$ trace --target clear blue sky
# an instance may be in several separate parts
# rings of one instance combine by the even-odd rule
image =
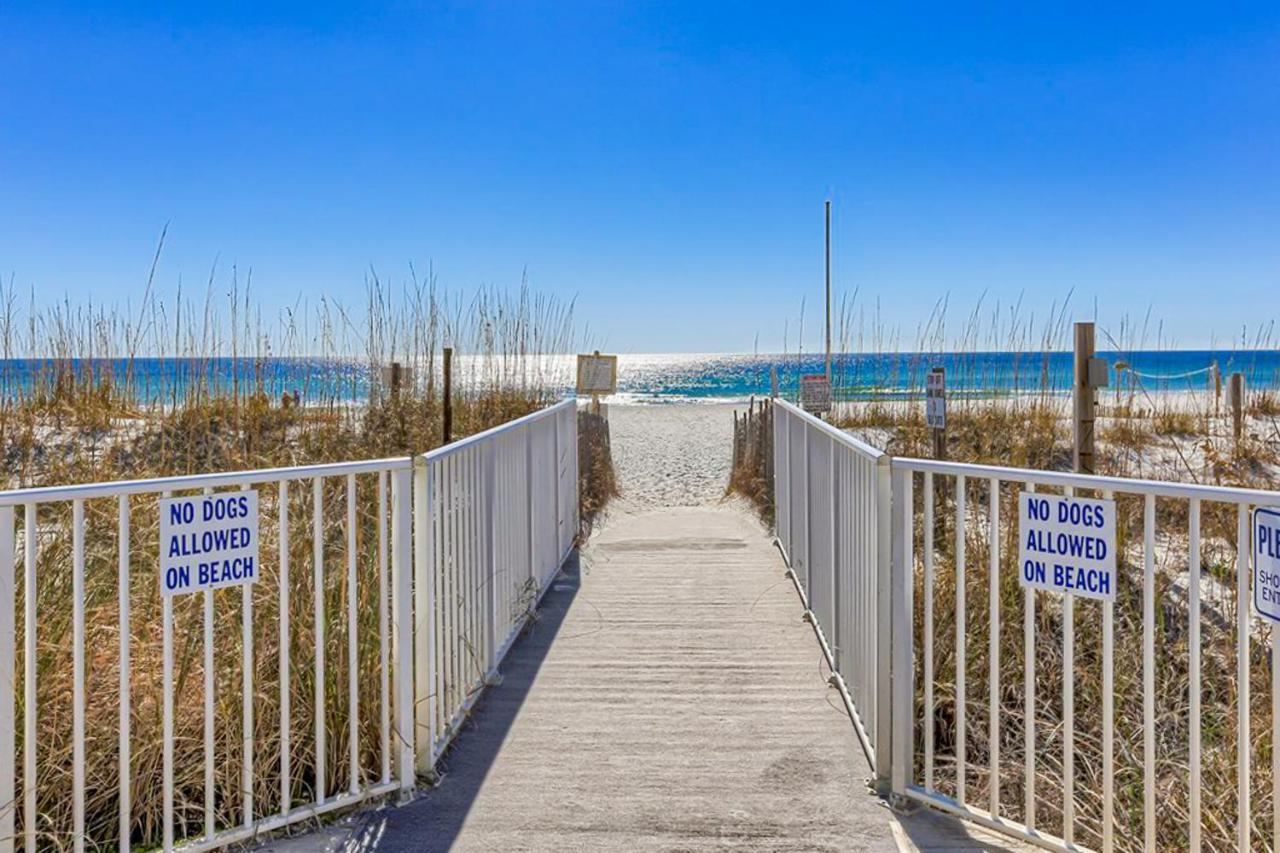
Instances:
[[[841,4],[573,3],[345,4],[27,3],[0,3],[0,274],[49,298],[137,301],[161,227],[171,224],[159,284],[170,292],[179,278],[202,287],[210,265],[252,267],[256,291],[268,312],[307,291],[358,303],[368,268],[393,281],[432,263],[444,286],[515,285],[526,268],[534,288],[578,299],[578,317],[610,348],[626,352],[743,350],[779,348],[807,293],[806,345],[818,346],[822,264],[821,203],[829,195],[836,205],[836,285],[909,334],[937,299],[950,293],[953,327],[981,295],[1041,312],[1074,289],[1073,304],[1108,323],[1154,311],[1177,344],[1220,343],[1273,316],[1280,276],[1280,4],[972,4]]]

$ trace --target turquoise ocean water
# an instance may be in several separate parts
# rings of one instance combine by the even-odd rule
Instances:
[[[1048,390],[1067,394],[1071,384],[1072,355],[1065,352],[1039,353],[978,352],[958,353],[837,354],[833,359],[833,383],[838,399],[868,399],[919,393],[929,368],[945,366],[949,392],[999,396]],[[199,382],[224,392],[259,388],[272,397],[296,391],[307,401],[361,401],[371,392],[371,372],[365,361],[338,359],[204,360],[141,358],[127,364],[122,361],[73,362],[77,369],[133,375],[130,385],[141,400],[165,402]],[[623,354],[619,356],[619,392],[613,402],[647,402],[738,400],[769,394],[771,370],[776,373],[783,395],[795,395],[801,375],[824,372],[823,355]],[[1209,368],[1216,360],[1224,376],[1236,370],[1245,373],[1250,388],[1276,388],[1280,382],[1280,350],[1166,350],[1099,354],[1112,365],[1125,361],[1131,370],[1111,373],[1113,386],[1141,388],[1154,393],[1204,390],[1212,385]],[[13,395],[47,380],[52,362],[35,359],[0,360],[0,392]],[[538,359],[527,373],[566,394],[571,393],[574,356],[551,356]],[[459,384],[464,387],[491,373],[481,357],[459,358]],[[520,373],[508,366],[507,373],[517,382]]]

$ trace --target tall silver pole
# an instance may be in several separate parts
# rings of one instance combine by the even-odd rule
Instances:
[[[825,374],[829,385],[832,377],[831,360],[831,203],[828,199],[824,204],[825,212]]]

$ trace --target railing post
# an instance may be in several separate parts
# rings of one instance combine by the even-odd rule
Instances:
[[[487,683],[495,683],[499,664],[498,655],[498,615],[497,611],[496,526],[495,514],[496,500],[496,467],[497,441],[489,441],[484,449],[484,531],[483,546],[484,550],[486,634],[488,661]]]
[[[893,518],[892,535],[893,617],[892,633],[893,679],[891,788],[894,795],[903,797],[913,775],[914,734],[913,597],[913,473],[903,470],[893,476],[892,513]]]
[[[392,560],[393,594],[393,643],[395,662],[395,721],[397,740],[397,772],[402,797],[409,797],[416,785],[413,704],[413,615],[411,561],[411,472],[407,469],[398,469],[392,475],[392,521],[393,537]],[[426,752],[431,752],[429,743]]]
[[[876,545],[876,610],[875,655],[875,725],[874,729],[875,771],[877,788],[882,791],[889,785],[892,761],[891,746],[892,695],[891,670],[892,628],[892,532],[891,457],[884,455],[877,459],[874,486]]]
[[[13,851],[15,833],[16,703],[16,655],[15,642],[16,621],[15,574],[16,553],[15,510],[11,505],[0,508],[0,684],[5,685],[0,702],[0,851]],[[34,536],[34,531],[30,528],[24,532],[27,537]],[[32,596],[34,591],[28,588],[24,594]],[[30,821],[32,817],[28,813],[23,819]],[[28,707],[25,713],[33,713]]]
[[[418,772],[425,774],[433,773],[436,742],[436,645],[435,558],[431,471],[430,464],[425,456],[415,456],[413,469],[414,559],[413,569],[414,605],[413,655],[415,660],[414,701],[415,743],[419,746],[416,757]]]

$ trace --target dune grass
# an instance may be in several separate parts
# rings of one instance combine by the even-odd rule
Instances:
[[[274,467],[423,453],[441,442],[440,349],[457,348],[453,434],[462,437],[539,409],[553,401],[568,382],[566,362],[548,356],[574,350],[573,306],[530,292],[486,289],[468,296],[446,293],[430,278],[393,290],[371,276],[364,304],[354,309],[327,300],[283,312],[278,322],[266,323],[234,273],[194,304],[184,293],[166,303],[151,289],[135,309],[64,302],[47,308],[19,300],[12,286],[0,291],[0,336],[7,359],[0,368],[0,439],[10,488]],[[314,612],[325,618],[326,794],[342,793],[350,783],[347,702],[347,599],[356,595],[360,776],[365,782],[381,779],[380,703],[378,477],[357,477],[356,556],[362,568],[355,590],[347,589],[346,481],[336,477],[323,481],[320,537],[324,551],[322,599],[317,608],[312,570],[313,512],[310,480],[289,487],[290,573],[280,575],[277,522],[281,509],[275,485],[260,488],[262,577],[253,587],[255,815],[268,815],[281,807],[279,587],[289,586],[291,638],[291,795],[295,804],[315,798]],[[37,542],[36,830],[42,850],[71,847],[72,664],[70,504],[41,505],[32,531],[19,519],[19,543],[32,534]],[[116,501],[92,499],[85,504],[86,780],[85,827],[89,849],[112,849],[119,835],[117,726],[121,715]],[[156,496],[131,499],[131,839],[139,847],[155,846],[161,834],[161,647]],[[175,820],[178,838],[204,833],[204,684],[202,596],[175,599]],[[241,823],[241,590],[215,592],[215,810],[218,829]],[[595,476],[612,464],[592,454],[583,468],[583,523],[603,507],[614,487]],[[409,380],[393,393],[381,369],[393,360],[409,369]],[[19,751],[25,714],[19,689]],[[19,831],[33,817],[18,811]],[[18,673],[27,665],[19,641]],[[148,359],[169,359],[163,372]]]

